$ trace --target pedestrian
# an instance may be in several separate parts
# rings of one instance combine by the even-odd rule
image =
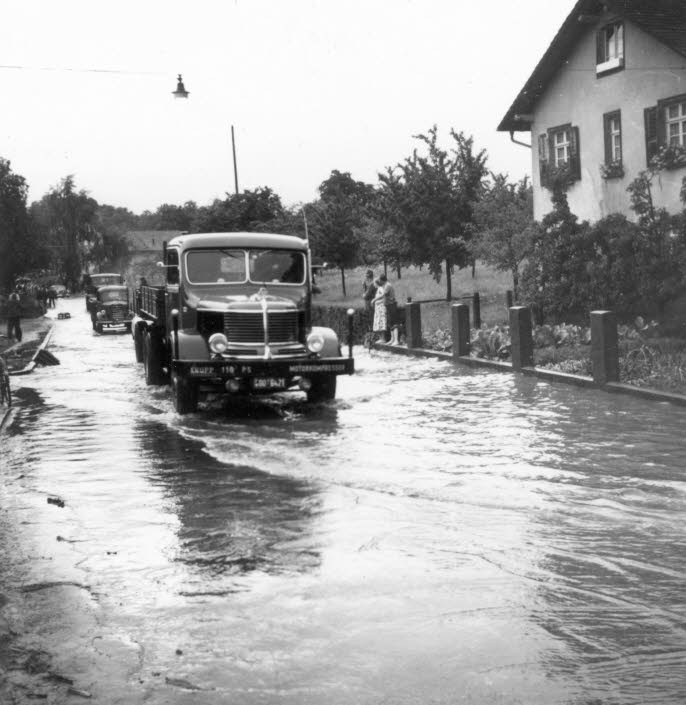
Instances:
[[[373,270],[367,269],[366,276],[362,286],[363,290],[363,299],[365,303],[365,310],[372,310],[372,302],[376,294],[377,287],[376,287]]]
[[[53,287],[51,286],[48,290],[48,307],[51,308],[55,308],[56,306],[56,293]]]
[[[14,337],[16,337],[17,341],[21,343],[22,337],[22,331],[20,323],[21,315],[21,305],[19,296],[17,292],[13,291],[10,295],[6,305],[7,325],[7,337],[9,341]]]
[[[376,283],[376,293],[373,300],[374,311],[373,332],[379,335],[383,343],[391,341],[391,318],[395,309],[395,295],[392,285],[389,283],[385,274],[381,274]]]

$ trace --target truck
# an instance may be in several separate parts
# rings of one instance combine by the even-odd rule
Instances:
[[[105,329],[124,329],[127,333],[131,331],[133,312],[131,308],[129,290],[126,285],[107,285],[98,287],[90,310],[92,327],[98,334],[102,334]]]
[[[97,291],[101,286],[116,285],[124,285],[124,276],[118,273],[98,273],[96,274],[86,275],[85,296],[86,311],[90,314],[97,304]]]
[[[143,364],[147,385],[170,384],[175,409],[180,415],[195,412],[200,401],[213,394],[224,396],[262,394],[291,390],[303,390],[311,403],[335,399],[338,375],[355,373],[352,351],[352,308],[347,311],[347,355],[343,355],[338,335],[332,328],[312,325],[312,283],[311,260],[308,242],[300,237],[278,234],[238,232],[181,234],[163,245],[162,260],[156,264],[163,269],[165,282],[162,286],[142,286],[137,290],[132,332],[136,361]]]

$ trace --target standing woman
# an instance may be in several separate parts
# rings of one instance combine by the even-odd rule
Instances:
[[[379,334],[382,342],[388,342],[389,319],[388,315],[389,291],[392,295],[393,290],[388,282],[385,274],[381,274],[378,279],[377,284],[377,290],[373,302],[374,309],[373,330],[374,334]]]

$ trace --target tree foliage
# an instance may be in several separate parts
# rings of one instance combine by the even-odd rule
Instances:
[[[475,257],[501,271],[506,271],[512,273],[514,299],[518,300],[520,267],[529,253],[534,229],[533,210],[533,194],[531,185],[526,177],[516,183],[510,183],[505,174],[491,174],[491,180],[477,205],[476,212],[478,234],[473,249]]]
[[[261,187],[254,190],[246,190],[234,195],[228,194],[224,200],[216,199],[210,206],[198,208],[197,213],[191,224],[191,232],[236,232],[241,231],[252,232],[260,228],[263,224],[283,217],[284,210],[279,196],[270,187]]]
[[[353,267],[361,262],[361,249],[362,237],[359,229],[363,224],[366,212],[375,197],[375,191],[372,186],[353,179],[349,173],[344,173],[334,170],[326,180],[319,185],[320,199],[308,209],[312,249],[317,257],[335,265],[340,269],[343,293],[346,296],[345,269]]]
[[[405,234],[410,260],[417,265],[427,264],[434,278],[439,282],[445,266],[448,299],[452,297],[451,274],[454,266],[462,268],[469,264],[472,256],[470,243],[475,229],[475,207],[483,190],[487,156],[485,150],[475,152],[473,139],[451,129],[454,146],[449,152],[438,145],[438,130],[434,125],[426,135],[422,134],[416,136],[427,152],[422,155],[416,150],[403,162],[379,175],[381,186],[379,209],[385,222],[396,231]]]
[[[29,270],[36,262],[39,253],[36,249],[34,234],[30,227],[29,218],[26,204],[28,187],[25,178],[13,172],[9,161],[0,157],[0,254],[0,287],[5,290],[11,288],[15,278]]]

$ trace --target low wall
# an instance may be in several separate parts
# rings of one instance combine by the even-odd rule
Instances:
[[[616,317],[611,311],[595,311],[591,313],[591,354],[593,365],[593,377],[586,377],[533,367],[533,349],[531,313],[527,307],[510,307],[510,325],[512,332],[512,363],[471,357],[469,353],[469,307],[464,304],[453,304],[452,320],[453,352],[444,352],[429,350],[419,347],[420,341],[413,347],[412,342],[422,340],[415,332],[421,330],[421,317],[419,305],[408,304],[406,310],[407,346],[396,346],[376,342],[375,348],[406,355],[436,358],[476,367],[483,367],[496,371],[529,375],[551,382],[560,382],[577,386],[597,388],[610,392],[630,395],[644,399],[686,406],[686,395],[664,392],[654,389],[639,387],[619,382],[619,373]]]

